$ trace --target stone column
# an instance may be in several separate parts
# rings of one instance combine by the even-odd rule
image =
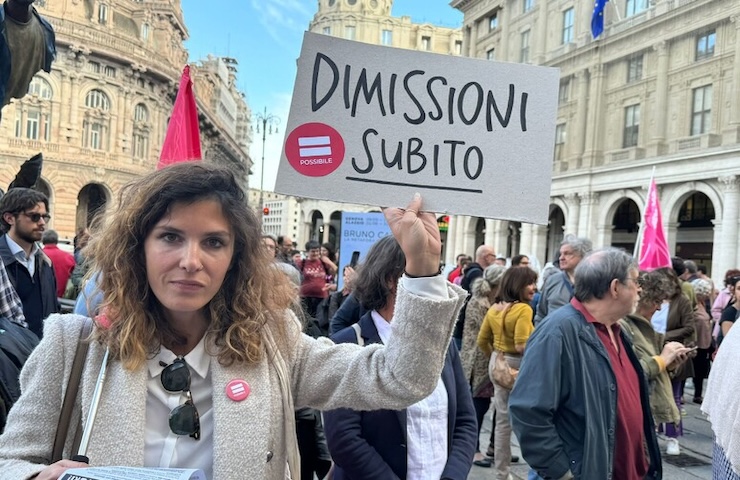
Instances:
[[[80,121],[78,116],[79,114],[80,76],[76,73],[69,73],[71,94],[69,122],[69,134],[73,144],[75,139],[79,140],[80,137],[79,133],[81,129]]]
[[[731,144],[740,142],[740,14],[734,14],[730,18],[735,27],[735,37],[734,58],[730,94],[730,106],[729,110],[730,116],[730,124],[724,136],[725,138],[723,143]]]
[[[603,126],[604,109],[604,79],[607,67],[600,63],[592,66],[589,70],[590,76],[590,86],[588,110],[588,117],[586,127],[586,157],[583,162],[585,166],[596,166],[600,164],[603,154],[603,140],[605,133]]]
[[[547,47],[547,25],[548,21],[547,14],[547,1],[539,1],[538,6],[537,19],[535,36],[535,55],[533,58],[535,64],[544,64],[546,59]]]
[[[576,82],[574,94],[579,100],[577,104],[577,111],[574,122],[573,128],[568,128],[568,132],[569,138],[566,140],[570,145],[569,163],[571,163],[570,167],[578,168],[581,163],[585,149],[586,131],[586,124],[589,101],[587,99],[589,87],[589,79],[587,70],[579,70],[574,76]]]
[[[61,85],[60,94],[61,100],[59,103],[59,121],[58,130],[59,138],[66,137],[66,130],[69,126],[69,102],[66,100],[70,98],[70,75],[63,70],[60,74],[60,81]]]
[[[507,253],[507,248],[510,231],[509,229],[510,221],[500,220],[499,219],[498,224],[496,240],[496,245],[494,248],[497,255],[499,254],[504,255]]]
[[[503,2],[503,6],[500,12],[500,16],[499,27],[501,31],[500,54],[497,52],[496,56],[498,61],[509,61],[509,46],[508,48],[510,32],[509,23],[510,14],[509,9],[512,8],[511,2]]]
[[[719,178],[720,185],[723,195],[722,230],[721,249],[723,257],[721,260],[721,268],[722,272],[730,268],[737,268],[738,264],[738,231],[739,213],[740,195],[738,179],[737,175],[727,175]]]
[[[578,228],[578,236],[588,238],[593,241],[594,235],[592,221],[593,223],[593,215],[594,205],[598,203],[599,194],[595,192],[585,192],[579,195],[580,199],[580,212]]]
[[[533,224],[527,223],[522,223],[520,233],[520,244],[518,249],[516,252],[512,252],[512,256],[520,253],[530,255],[532,254],[532,247],[534,242],[533,235]]]
[[[650,155],[656,156],[664,154],[666,150],[665,142],[666,138],[666,131],[668,120],[668,73],[670,46],[667,42],[663,41],[653,46],[653,50],[657,52],[657,66],[655,100],[655,108],[651,111],[652,116],[653,130],[650,140]]]
[[[571,234],[578,235],[578,228],[580,217],[580,200],[577,194],[573,193],[564,195],[565,202],[568,206],[568,210],[565,225],[564,235]]]
[[[118,92],[118,104],[116,108],[116,126],[112,133],[114,137],[111,142],[111,152],[118,154],[123,153],[124,143],[124,136],[126,120],[126,114],[128,99],[128,95],[126,89],[121,88]]]
[[[466,238],[466,234],[465,229],[468,223],[469,217],[460,215],[456,217],[455,244],[456,251],[455,256],[459,253],[466,253],[473,256],[475,251],[469,252],[468,242]],[[473,251],[475,247],[474,245]]]
[[[713,244],[712,253],[711,276],[717,286],[723,286],[724,274],[728,268],[735,268],[734,264],[730,266],[723,265],[722,236],[722,223],[716,220],[712,220],[713,228]]]
[[[669,250],[672,256],[676,254],[677,236],[678,222],[670,222],[666,223],[664,218],[664,222],[666,230],[666,242],[667,240]]]
[[[455,234],[457,226],[457,217],[450,214],[448,224],[447,240],[445,248],[445,258],[443,259],[446,265],[454,265],[456,256],[457,255],[456,236]]]
[[[595,247],[610,246],[612,243],[612,232],[614,228],[614,225],[597,225],[596,230],[596,237],[591,239]],[[627,252],[631,254],[633,252]]]
[[[494,245],[495,239],[495,221],[492,219],[485,219],[485,225],[486,230],[484,238],[484,243],[487,245]]]
[[[547,226],[537,225],[532,225],[532,243],[528,253],[538,259],[541,265],[544,265],[545,253],[547,248],[546,244],[547,240]]]

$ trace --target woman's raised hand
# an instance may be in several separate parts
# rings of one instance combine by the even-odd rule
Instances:
[[[422,212],[422,197],[417,193],[405,209],[399,208],[388,208],[384,209],[385,218],[406,257],[406,264],[405,271],[411,276],[432,276],[439,273],[441,254],[441,240],[435,214],[428,212]]]

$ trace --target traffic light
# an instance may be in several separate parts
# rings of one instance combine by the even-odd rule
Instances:
[[[268,207],[264,207],[263,210],[263,215],[265,216],[269,215],[270,209]]]

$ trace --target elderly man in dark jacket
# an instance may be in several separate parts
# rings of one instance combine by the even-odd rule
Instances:
[[[33,6],[34,0],[7,0],[0,10],[0,109],[8,104],[11,98],[21,98],[26,95],[30,83],[34,75],[41,70],[49,73],[56,54],[55,35],[52,26],[46,20],[41,17]]]
[[[637,266],[629,255],[617,249],[610,248],[595,251],[581,261],[575,271],[575,294],[570,303],[551,314],[535,331],[528,341],[519,375],[509,401],[510,419],[521,446],[524,459],[544,478],[557,479],[608,480],[657,480],[662,478],[661,460],[649,404],[648,386],[640,364],[629,341],[618,325],[619,319],[635,311],[639,292]]]

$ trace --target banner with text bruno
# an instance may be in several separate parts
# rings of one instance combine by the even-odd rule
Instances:
[[[371,246],[378,240],[392,233],[383,214],[378,212],[361,213],[357,212],[342,212],[341,223],[341,231],[339,248],[340,256],[339,260],[338,285],[340,291],[343,287],[343,268],[348,265],[354,267],[363,260]]]
[[[559,81],[558,69],[452,56],[365,44],[307,32],[304,37],[275,192],[303,197],[382,206],[406,206],[416,191],[422,193],[425,210],[545,224],[548,216]]]

